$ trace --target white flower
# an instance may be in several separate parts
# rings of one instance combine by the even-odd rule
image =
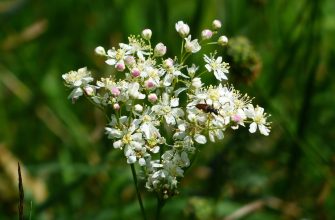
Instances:
[[[134,83],[129,84],[128,91],[129,95],[134,98],[137,99],[143,99],[145,98],[145,94],[140,93],[139,91],[140,87],[139,83],[136,82]]]
[[[182,21],[178,21],[175,25],[176,32],[177,31],[180,35],[181,37],[185,37],[189,34],[190,30],[189,26],[185,23]]]
[[[189,76],[193,77],[198,69],[198,67],[194,64],[193,63],[191,67],[187,67],[187,71]]]
[[[204,55],[204,59],[207,64],[205,65],[206,69],[210,72],[213,71],[215,76],[219,81],[228,79],[226,75],[224,74],[229,72],[228,70],[229,68],[228,63],[222,62],[222,57],[220,56],[215,59],[215,58],[212,54],[210,58],[206,55]]]
[[[201,47],[198,42],[198,39],[195,39],[191,41],[191,36],[190,34],[187,38],[183,38],[185,39],[185,47],[184,45],[186,52],[194,53],[198,52],[201,48]]]
[[[164,117],[167,124],[173,125],[176,124],[176,120],[180,117],[182,117],[184,114],[183,110],[181,108],[177,108],[179,104],[179,100],[178,98],[174,98],[170,99],[168,94],[163,92],[162,99],[158,104],[153,106],[152,108],[152,112],[153,111],[157,114]]]
[[[62,75],[62,77],[65,81],[66,85],[69,87],[78,87],[86,85],[90,82],[94,80],[93,79],[91,76],[90,70],[89,72],[85,66],[84,68],[77,69],[79,70],[77,71],[71,71],[67,73]]]
[[[231,120],[236,124],[231,127],[234,129],[238,129],[239,125],[244,126],[244,121],[246,118],[245,112],[241,109],[238,109],[235,113],[231,115]]]
[[[119,63],[124,63],[124,61],[128,54],[130,54],[130,52],[126,51],[127,50],[121,48],[117,50],[116,51],[113,47],[111,50],[110,48],[107,52],[108,59],[105,62],[109,65],[115,65]]]
[[[258,126],[260,133],[266,136],[268,136],[270,131],[269,127],[268,129],[269,123],[266,122],[267,115],[266,117],[266,115],[263,108],[258,106],[255,109],[253,105],[249,104],[247,108],[245,109],[245,113],[247,117],[252,119],[254,121],[250,124],[249,131],[251,133],[255,133]]]
[[[129,44],[120,43],[119,45],[122,50],[126,51],[126,54],[136,54],[137,57],[141,60],[145,60],[145,58],[144,56],[149,54],[148,50],[150,49],[150,46],[146,45],[144,41],[133,36],[129,36],[131,37],[128,37]]]

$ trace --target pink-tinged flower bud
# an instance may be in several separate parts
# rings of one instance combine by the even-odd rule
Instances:
[[[165,55],[167,49],[165,45],[163,43],[159,43],[155,46],[154,51],[154,55],[158,57],[160,57],[164,55]]]
[[[112,95],[116,97],[120,95],[120,90],[116,87],[112,87],[111,90]]]
[[[118,103],[114,103],[116,104],[113,104],[113,109],[115,110],[119,110],[120,109],[120,105]]]
[[[240,115],[237,114],[232,116],[232,120],[237,123],[241,122],[242,118]]]
[[[116,64],[115,67],[117,70],[121,72],[125,70],[125,64],[122,62],[120,62]]]
[[[142,31],[142,37],[146,40],[150,40],[152,35],[152,31],[150,29],[146,29]]]
[[[127,56],[124,61],[125,61],[126,66],[127,65],[131,65],[130,66],[135,64],[136,62],[134,57],[132,56]]]
[[[134,77],[136,77],[140,76],[140,70],[138,68],[134,68],[131,73],[132,73],[133,78]]]
[[[190,30],[189,26],[185,23],[183,21],[179,21],[175,24],[175,28],[177,32],[178,32],[180,36],[184,38],[185,37],[189,34]]]
[[[227,45],[228,41],[228,38],[225,36],[220,36],[218,40],[218,44],[222,46],[223,46]]]
[[[106,55],[106,51],[105,50],[102,46],[99,46],[95,48],[95,53],[99,55],[104,56]]]
[[[207,29],[206,29],[202,31],[201,35],[203,40],[206,40],[211,38],[213,34],[213,32],[211,30]]]
[[[154,82],[150,79],[146,81],[145,82],[145,86],[150,89],[151,87],[152,89],[155,85]]]
[[[220,29],[222,25],[221,23],[222,22],[218,20],[214,20],[212,23],[213,29],[215,30]]]
[[[86,86],[84,89],[86,95],[90,96],[94,95],[94,89],[90,86]]]
[[[157,100],[158,99],[156,94],[152,93],[148,95],[148,100],[151,102],[156,102]]]
[[[167,68],[172,68],[174,63],[174,61],[170,58],[167,59],[163,61],[163,66]]]

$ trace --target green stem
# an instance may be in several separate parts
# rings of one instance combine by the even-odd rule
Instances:
[[[134,165],[135,164],[131,164],[131,168],[134,182],[136,190],[137,196],[141,210],[142,214],[144,220],[146,220],[146,216],[143,204],[140,193],[138,187],[136,172]]]
[[[160,214],[162,209],[165,204],[165,201],[161,199],[160,198],[158,194],[157,197],[157,203],[156,218],[154,219],[159,220],[160,218]]]

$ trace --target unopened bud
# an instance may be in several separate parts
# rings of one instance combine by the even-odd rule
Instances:
[[[192,86],[196,88],[201,88],[203,84],[202,83],[200,78],[199,77],[195,77],[197,78],[192,79]]]
[[[132,73],[132,76],[135,77],[136,77],[140,76],[140,72],[139,69],[135,68],[134,68],[131,73]]]
[[[214,20],[212,23],[213,29],[215,30],[220,29],[222,25],[221,23],[222,22],[218,20]]]
[[[86,95],[91,96],[94,94],[94,89],[90,86],[86,86],[84,89]]]
[[[222,46],[225,46],[228,42],[228,38],[227,37],[223,35],[224,36],[220,36],[218,40],[218,44]]]
[[[125,62],[127,65],[131,65],[130,66],[136,63],[135,58],[132,56],[128,56],[125,58]]]
[[[185,23],[182,21],[178,21],[175,25],[176,30],[179,34],[180,36],[184,38],[185,37],[189,34],[190,30],[189,26]]]
[[[203,40],[206,40],[211,38],[213,34],[213,32],[211,30],[207,29],[206,29],[202,31],[201,35]]]
[[[125,64],[122,62],[120,62],[116,64],[115,68],[119,71],[121,72],[125,70]]]
[[[111,90],[112,95],[116,97],[120,95],[120,90],[116,87],[112,87]]]
[[[106,51],[105,50],[102,46],[99,46],[95,48],[95,53],[99,55],[104,56],[106,55]]]
[[[146,40],[150,40],[152,35],[152,31],[150,29],[146,29],[142,31],[142,37]]]
[[[158,99],[156,94],[152,93],[148,95],[148,100],[151,102],[156,102],[157,100]]]
[[[139,104],[136,104],[134,108],[136,112],[142,112],[143,111],[143,107]]]
[[[115,110],[119,110],[120,109],[120,105],[118,103],[114,103],[116,104],[113,104],[113,109]]]
[[[164,55],[165,55],[166,51],[166,46],[162,43],[158,43],[155,47],[154,51],[154,55],[158,57],[160,57]]]
[[[145,81],[145,86],[148,88],[153,88],[155,85],[153,81],[149,79],[150,80]]]

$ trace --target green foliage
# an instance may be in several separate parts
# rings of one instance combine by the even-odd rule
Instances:
[[[223,143],[204,146],[199,153],[197,161],[187,173],[179,195],[162,209],[162,219],[221,219],[241,212],[242,206],[251,208],[240,218],[247,219],[335,219],[335,193],[334,186],[335,140],[334,115],[335,103],[335,67],[332,62],[335,58],[335,30],[334,5],[332,0],[314,1],[301,0],[297,1],[236,0],[232,1],[166,1],[124,1],[120,0],[98,1],[70,1],[66,0],[48,1],[7,0],[0,2],[0,202],[0,219],[17,219],[18,189],[16,164],[18,160],[26,173],[22,177],[25,194],[25,215],[28,220],[32,200],[31,219],[142,219],[133,186],[130,167],[125,167],[122,155],[113,149],[112,145],[103,134],[105,122],[103,115],[83,100],[73,105],[64,90],[61,74],[86,65],[96,73],[108,73],[109,69],[102,69],[101,60],[93,55],[94,48],[100,44],[106,48],[114,46],[130,34],[139,34],[142,29],[151,28],[156,35],[153,40],[162,39],[176,55],[179,45],[174,45],[178,35],[172,31],[175,21],[184,20],[194,27],[192,35],[199,34],[205,24],[216,18],[222,20],[224,33],[230,38],[244,36],[262,63],[262,68],[257,77],[246,85],[241,78],[238,88],[257,98],[258,102],[271,114],[272,132],[269,137],[250,137],[246,129],[233,136],[228,134]],[[149,220],[154,217],[156,202],[153,195],[145,193],[143,197]]]

